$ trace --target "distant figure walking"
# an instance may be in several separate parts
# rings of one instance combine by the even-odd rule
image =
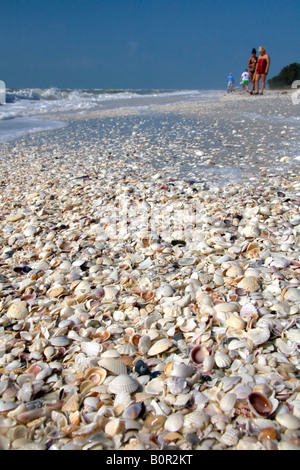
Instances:
[[[248,66],[251,83],[252,84],[250,93],[252,94],[254,90],[255,86],[255,71],[258,58],[257,57],[255,48],[253,48],[251,57],[248,60]]]
[[[249,92],[249,81],[250,77],[249,73],[247,69],[245,69],[245,70],[242,74],[241,79],[243,91],[244,91],[246,87],[247,92],[248,90]]]
[[[257,61],[255,73],[255,79],[256,93],[254,94],[259,94],[259,82],[261,79],[261,90],[260,94],[262,95],[264,91],[265,87],[266,77],[268,73],[270,64],[270,58],[268,54],[266,54],[266,49],[263,47],[259,47],[259,54],[260,54]]]
[[[234,82],[234,78],[232,73],[231,72],[227,78],[228,82],[228,83],[227,91],[228,93],[233,91]]]

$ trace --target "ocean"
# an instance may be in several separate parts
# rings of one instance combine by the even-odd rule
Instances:
[[[217,100],[224,95],[224,90],[133,90],[79,89],[61,89],[52,87],[47,89],[6,89],[6,102],[0,106],[0,142],[10,141],[28,134],[47,130],[56,129],[68,125],[63,120],[66,115],[70,116],[87,115],[92,113],[116,109],[137,109],[142,112],[150,110],[154,106],[161,106],[185,102],[193,102],[209,100]]]

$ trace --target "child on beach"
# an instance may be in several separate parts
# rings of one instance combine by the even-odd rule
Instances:
[[[250,93],[252,94],[254,90],[255,84],[255,71],[258,58],[257,58],[256,54],[256,50],[254,47],[252,50],[252,54],[248,61],[248,66],[250,78],[252,84]]]
[[[233,75],[231,72],[227,78],[228,82],[227,92],[231,92],[233,91],[234,79]]]
[[[243,90],[244,91],[246,86],[247,91],[249,91],[249,81],[250,77],[249,73],[247,69],[245,69],[245,70],[242,74],[241,79]]]

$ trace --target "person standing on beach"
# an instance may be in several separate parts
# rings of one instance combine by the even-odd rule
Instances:
[[[228,82],[227,92],[231,92],[233,91],[234,79],[233,75],[231,72],[227,78]]]
[[[255,75],[256,95],[258,95],[259,94],[259,82],[261,78],[261,91],[260,93],[262,95],[264,91],[266,79],[267,74],[268,74],[270,63],[270,58],[268,54],[266,54],[266,49],[263,47],[259,47],[259,53],[260,55],[257,62],[256,66]]]
[[[249,90],[249,82],[250,76],[248,70],[249,69],[245,69],[245,70],[242,74],[241,78],[243,91],[245,90],[245,86],[248,92]]]
[[[252,84],[250,93],[252,94],[254,90],[255,86],[255,71],[258,58],[257,58],[256,54],[256,50],[257,49],[253,48],[251,57],[248,60],[248,66],[251,83]]]

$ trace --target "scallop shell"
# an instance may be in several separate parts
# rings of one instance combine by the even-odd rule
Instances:
[[[233,393],[226,393],[222,398],[220,401],[220,406],[222,410],[226,413],[228,413],[232,411],[235,405],[237,398],[237,396]]]
[[[221,436],[220,441],[220,442],[228,447],[231,447],[237,445],[239,441],[239,431],[233,428],[228,425],[224,434]]]
[[[179,412],[172,414],[167,418],[167,419],[164,426],[166,431],[172,432],[176,432],[180,430],[182,428],[184,421],[183,415]]]
[[[108,387],[108,390],[110,393],[117,394],[124,392],[130,394],[136,391],[139,387],[139,382],[133,378],[127,375],[123,374],[122,374],[114,378],[110,383]]]
[[[148,355],[151,356],[155,356],[169,349],[173,346],[173,344],[170,339],[164,338],[163,339],[156,341],[151,347],[148,352]]]
[[[135,355],[136,351],[136,349],[133,344],[127,343],[120,345],[117,348],[118,352],[122,355],[126,355],[131,356]]]
[[[270,337],[270,332],[268,328],[263,328],[257,327],[246,332],[247,338],[251,340],[255,346],[262,344],[264,344]]]
[[[220,368],[226,368],[230,366],[231,362],[231,361],[230,357],[226,354],[220,351],[216,351],[215,355],[214,356],[215,364]]]
[[[88,356],[98,356],[101,348],[100,344],[94,341],[87,341],[81,343],[81,350]]]
[[[209,423],[209,416],[205,413],[202,411],[192,411],[192,412],[185,415],[184,418],[184,429],[185,433],[194,433],[203,428]]]
[[[116,375],[123,375],[127,374],[127,368],[125,364],[119,360],[108,357],[102,357],[98,362],[99,366],[100,366],[109,371],[113,374]]]

